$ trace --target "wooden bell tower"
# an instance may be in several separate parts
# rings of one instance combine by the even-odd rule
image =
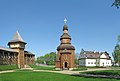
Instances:
[[[65,18],[64,22],[63,31],[63,35],[61,35],[60,39],[61,43],[60,44],[57,48],[58,54],[58,59],[55,64],[56,64],[55,67],[56,65],[56,70],[71,70],[75,67],[74,60],[74,55],[75,47],[71,45],[71,38],[69,34],[68,33],[68,26],[66,25],[66,21],[67,21]]]

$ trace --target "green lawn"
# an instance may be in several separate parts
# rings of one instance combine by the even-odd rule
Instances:
[[[72,70],[74,71],[78,71],[87,70],[87,68],[85,67],[78,67],[75,69]]]
[[[96,78],[89,78],[79,77],[68,75],[56,73],[43,72],[39,72],[27,71],[15,71],[17,72],[8,73],[4,73],[0,74],[0,81],[120,81],[120,80],[114,79],[110,79]]]
[[[32,65],[28,65],[35,70],[54,70],[56,68],[54,67],[50,67],[40,66]]]
[[[87,74],[100,75],[119,75],[120,77],[120,70],[102,70],[98,71],[92,71],[86,72],[82,72],[83,74]]]
[[[16,65],[0,65],[0,71],[11,70],[18,69],[18,66]]]

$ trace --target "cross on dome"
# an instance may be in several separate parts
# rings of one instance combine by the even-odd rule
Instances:
[[[67,20],[65,17],[64,22],[65,25],[67,21]]]

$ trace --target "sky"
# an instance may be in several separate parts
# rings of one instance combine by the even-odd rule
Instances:
[[[81,49],[83,48],[84,50],[93,51],[107,51],[112,57],[112,53],[115,45],[117,41],[117,36],[120,35],[120,9],[114,8],[116,7],[111,7],[112,4],[114,0],[0,0],[0,46],[8,47],[7,44],[12,38],[15,32],[18,30],[24,41],[27,42],[26,49],[34,53],[35,53],[36,57],[41,56],[47,53],[53,52],[57,52],[57,47],[60,43],[60,37],[63,33],[62,29],[64,24],[64,20],[66,17],[67,21],[67,25],[69,29],[69,34],[72,38],[71,42],[74,47],[75,45],[75,53],[80,53]]]

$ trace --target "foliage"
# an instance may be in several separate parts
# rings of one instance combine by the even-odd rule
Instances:
[[[12,70],[17,69],[18,69],[18,66],[16,65],[0,65],[0,71]]]
[[[118,35],[117,43],[119,43],[120,41],[120,35]]]
[[[118,37],[118,40],[114,50],[112,56],[113,54],[113,57],[116,64],[117,62],[120,67],[120,44],[119,46],[120,38],[120,34]]]
[[[29,66],[35,70],[54,70],[56,68],[54,67],[50,67],[46,66],[48,67],[42,66],[30,65]]]
[[[113,2],[112,6],[116,6],[118,9],[120,5],[120,0],[114,0],[114,4]]]
[[[36,63],[43,64],[51,65],[55,65],[55,61],[57,60],[57,53],[55,52],[52,52],[48,53],[43,56],[37,57]],[[76,53],[75,55],[75,59],[73,60],[75,60],[75,64],[78,65],[78,55],[80,54]]]
[[[113,53],[113,56],[115,63],[119,63],[120,61],[120,45],[116,45]]]
[[[75,56],[74,61],[76,65],[79,65],[79,59],[78,61],[79,57],[79,53],[77,53],[73,56]]]
[[[52,53],[48,53],[43,56],[37,57],[37,58],[36,62],[40,64],[41,64],[54,65],[56,60],[57,55],[56,52],[50,52]]]
[[[38,56],[36,62],[42,64],[44,63],[44,56],[40,56],[39,58]]]
[[[90,78],[78,77],[69,75],[56,73],[44,72],[38,72],[28,71],[25,71],[21,72],[16,72],[8,73],[4,73],[0,75],[0,81],[120,81],[116,79],[112,79],[98,78]]]

